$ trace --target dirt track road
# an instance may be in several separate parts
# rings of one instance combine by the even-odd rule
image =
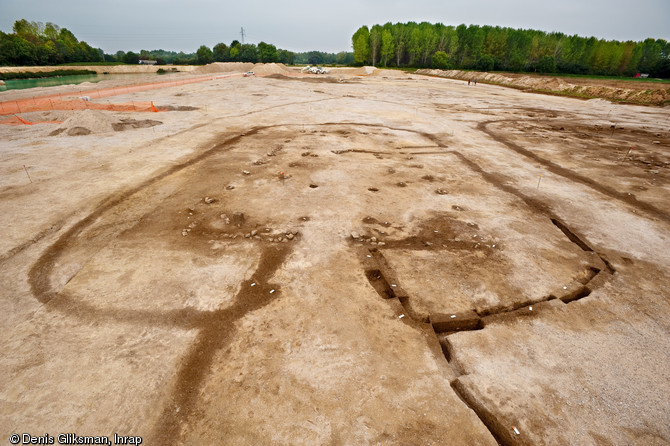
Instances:
[[[231,78],[116,96],[116,102],[147,101],[172,110],[155,114],[87,111],[26,113],[26,120],[64,120],[62,125],[0,126],[0,223],[1,301],[0,440],[18,434],[141,435],[145,444],[581,444],[670,445],[670,252],[670,110],[536,95],[489,85],[379,71],[373,76]]]

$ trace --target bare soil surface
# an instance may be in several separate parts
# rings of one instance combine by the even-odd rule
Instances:
[[[63,123],[0,127],[1,281],[0,439],[18,434],[141,435],[145,444],[443,444],[447,445],[670,444],[670,185],[670,110],[529,94],[504,87],[372,69],[340,70],[327,76],[300,76],[282,66],[253,67],[269,76],[235,77],[104,98],[112,102],[152,101],[162,112],[61,111],[26,114],[24,120],[55,120]],[[42,94],[75,92],[71,87],[55,87]],[[228,66],[213,66],[207,72],[230,71]],[[25,93],[0,94],[2,101]]]

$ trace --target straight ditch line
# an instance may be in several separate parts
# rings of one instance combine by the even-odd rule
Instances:
[[[533,152],[515,143],[488,127],[492,124],[521,121],[517,119],[508,119],[510,120],[488,121],[482,122],[477,125],[477,129],[485,133],[494,140],[500,143],[509,149],[534,161],[544,166],[550,171],[555,174],[584,185],[607,196],[623,202],[647,213],[667,223],[670,223],[670,214],[659,208],[649,203],[638,200],[635,196],[626,194],[604,185],[544,158]]]
[[[550,294],[541,300],[530,303],[524,303],[490,312],[479,313],[474,311],[457,314],[440,314],[430,315],[427,321],[420,318],[412,308],[410,296],[401,286],[395,272],[378,248],[362,248],[366,259],[364,263],[366,276],[373,287],[382,298],[387,299],[396,298],[404,312],[403,322],[417,329],[425,334],[430,348],[434,354],[439,355],[438,350],[434,346],[436,342],[440,346],[439,350],[449,366],[455,377],[450,384],[457,396],[473,411],[499,444],[504,446],[516,444],[512,433],[485,405],[480,403],[467,389],[459,379],[464,373],[454,356],[453,347],[447,338],[455,332],[480,330],[485,329],[489,321],[495,320],[504,315],[515,318],[532,315],[530,306],[556,299],[568,304],[588,296],[605,281],[605,276],[612,275],[615,271],[603,256],[594,251],[585,239],[572,231],[565,223],[554,217],[550,217],[551,222],[559,228],[570,241],[586,252],[594,252],[606,269],[599,269],[591,265],[584,284],[576,280],[563,295]]]

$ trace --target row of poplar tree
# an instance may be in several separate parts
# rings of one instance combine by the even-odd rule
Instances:
[[[360,27],[352,36],[355,62],[359,64],[369,64],[378,66],[417,67],[429,67],[445,69],[475,69],[485,71],[535,71],[547,73],[563,73],[628,76],[642,72],[657,77],[670,77],[670,44],[662,39],[647,39],[641,42],[607,40],[568,35],[562,33],[489,26],[469,25],[449,26],[442,24],[408,22]]]

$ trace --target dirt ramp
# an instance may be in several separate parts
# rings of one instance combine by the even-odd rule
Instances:
[[[254,63],[234,62],[216,62],[210,64],[199,67],[193,71],[193,73],[202,74],[222,73],[233,72],[244,72],[254,69]]]
[[[355,70],[350,74],[355,75],[359,75],[366,76],[373,75],[380,70],[372,66],[365,66]]]
[[[643,83],[625,79],[621,80],[597,79],[565,78],[549,76],[506,74],[455,70],[422,69],[416,72],[419,74],[442,77],[467,81],[473,80],[536,92],[564,95],[586,99],[601,98],[622,102],[653,105],[666,105],[670,100],[670,93],[668,89],[653,83]]]

